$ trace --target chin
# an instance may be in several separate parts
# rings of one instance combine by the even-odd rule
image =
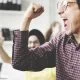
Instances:
[[[66,31],[64,32],[68,35],[72,34],[72,32],[70,31]]]

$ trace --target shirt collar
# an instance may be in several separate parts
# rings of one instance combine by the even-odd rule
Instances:
[[[66,33],[66,40],[68,44],[71,44],[73,42],[73,38],[74,39],[72,34],[68,35]]]
[[[66,37],[67,41],[68,45],[69,44],[73,43],[76,47],[77,48],[79,49],[80,48],[80,44],[78,44],[73,34],[69,34],[71,35],[66,35],[67,39]]]

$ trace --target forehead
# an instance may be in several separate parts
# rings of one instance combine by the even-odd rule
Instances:
[[[31,36],[30,36],[28,40],[31,41],[37,41],[38,40],[37,36],[33,35]]]
[[[58,0],[58,2],[66,1],[69,2],[76,2],[76,0]]]
[[[67,0],[65,1],[76,2],[76,0],[75,0]]]

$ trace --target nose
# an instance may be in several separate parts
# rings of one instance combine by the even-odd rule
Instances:
[[[33,48],[35,48],[35,44],[33,43],[31,43],[30,47]]]
[[[58,13],[60,16],[62,18],[64,14],[64,9],[63,8],[59,8],[58,11]]]

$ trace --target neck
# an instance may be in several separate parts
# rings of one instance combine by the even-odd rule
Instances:
[[[78,33],[73,34],[78,44],[80,44],[80,32],[76,32]]]

